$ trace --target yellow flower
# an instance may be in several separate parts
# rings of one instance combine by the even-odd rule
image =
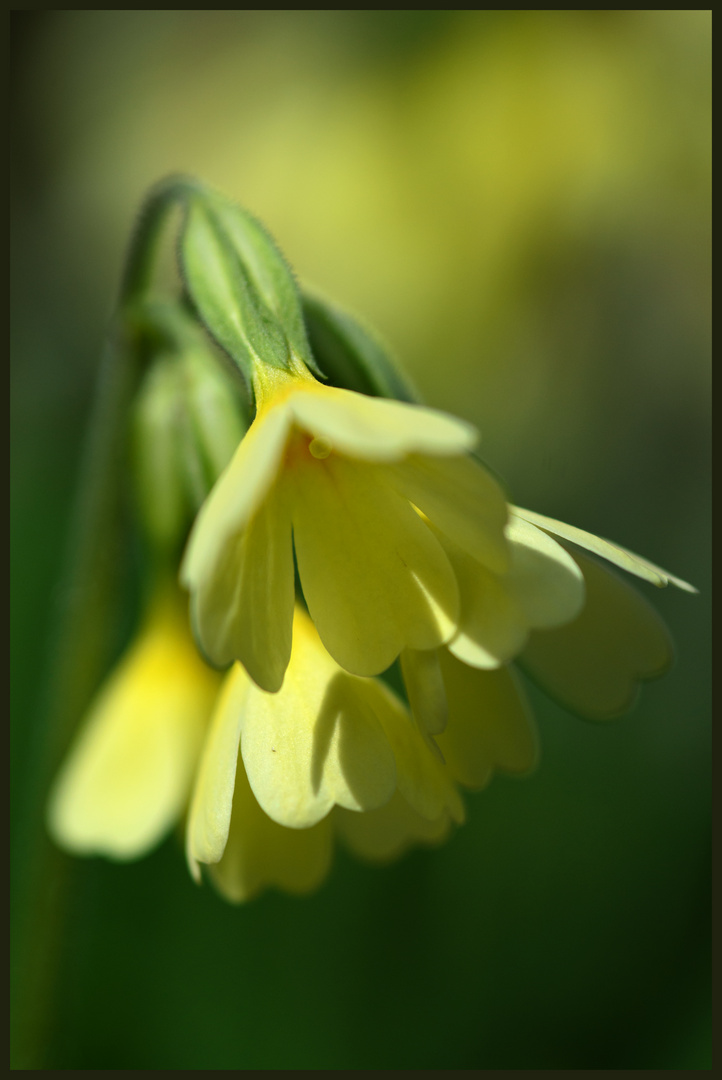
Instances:
[[[660,675],[671,661],[671,640],[662,620],[644,598],[618,576],[577,549],[582,545],[648,580],[693,588],[643,559],[600,538],[513,507],[506,533],[510,553],[507,571],[494,574],[436,531],[459,580],[462,598],[459,631],[444,649],[402,651],[402,665],[416,725],[400,702],[377,680],[348,675],[327,655],[307,614],[295,609],[292,658],[280,693],[270,694],[258,688],[238,663],[227,676],[205,747],[189,817],[187,848],[189,866],[198,880],[202,862],[219,891],[232,902],[245,901],[269,885],[302,894],[317,888],[329,869],[335,840],[341,840],[358,856],[374,862],[390,861],[415,844],[438,844],[464,815],[456,784],[479,790],[498,772],[527,774],[538,761],[538,739],[533,716],[511,656],[548,691],[578,714],[601,720],[618,714],[630,706],[640,681]],[[576,541],[573,556],[551,534]]]
[[[200,659],[191,636],[180,596],[160,590],[151,602],[146,619],[138,635],[98,693],[68,753],[51,792],[48,808],[48,829],[58,845],[77,855],[102,854],[121,860],[137,858],[155,846],[181,817],[187,804],[201,746],[219,684],[219,676]]]
[[[631,708],[641,682],[661,676],[673,659],[673,645],[665,623],[645,598],[612,570],[585,554],[580,547],[660,587],[670,583],[694,593],[694,587],[626,549],[580,529],[512,506],[505,532],[509,547],[509,566],[504,573],[494,573],[438,533],[460,583],[461,605],[458,632],[445,648],[421,652],[406,650],[400,658],[412,712],[419,728],[441,749],[449,773],[456,782],[473,789],[483,788],[495,770],[524,774],[534,767],[538,754],[536,730],[513,659],[554,699],[580,716],[594,720],[612,719]]]
[[[193,625],[202,650],[219,667],[239,659],[259,687],[271,692],[280,689],[290,657],[294,599],[294,547],[305,600],[326,649],[345,670],[362,677],[381,673],[405,648],[430,649],[450,639],[458,628],[459,590],[449,559],[429,522],[488,569],[501,573],[507,566],[505,498],[493,478],[466,454],[477,438],[468,424],[430,409],[320,385],[302,366],[293,374],[259,366],[256,381],[257,414],[251,428],[206,501],[193,528],[182,567],[182,579],[190,590]]]
[[[510,551],[507,571],[495,573],[437,531],[458,580],[461,598],[458,630],[443,653],[406,650],[400,658],[412,710],[421,729],[435,736],[446,730],[446,715],[453,715],[453,706],[447,702],[448,677],[466,683],[469,694],[484,681],[468,672],[465,676],[450,657],[480,672],[493,672],[514,659],[553,697],[578,714],[591,719],[607,719],[625,712],[635,699],[640,682],[657,677],[667,670],[673,658],[672,641],[664,622],[647,600],[613,571],[578,550],[584,548],[643,579],[664,587],[669,582],[689,592],[695,588],[637,555],[582,530],[513,506],[505,532]]]
[[[234,900],[246,899],[267,884],[305,893],[319,884],[329,865],[334,831],[363,856],[381,860],[393,857],[414,841],[431,842],[444,836],[452,821],[463,821],[463,807],[449,770],[411,722],[408,712],[391,691],[377,680],[349,675],[327,654],[309,617],[297,606],[294,617],[292,655],[282,689],[275,695],[259,689],[239,663],[226,676],[203,752],[190,809],[187,832],[187,857],[194,876],[199,879],[199,863],[209,864],[209,873],[223,894]]]

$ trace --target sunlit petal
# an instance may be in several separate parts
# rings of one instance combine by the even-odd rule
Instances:
[[[204,588],[213,574],[216,562],[230,537],[239,535],[267,494],[279,469],[291,422],[290,410],[284,402],[258,416],[241,442],[229,465],[217,481],[199,513],[191,533],[181,569],[181,581],[190,588]]]
[[[369,810],[389,800],[396,784],[395,759],[366,691],[366,683],[347,674],[327,655],[308,617],[299,611],[295,618],[292,656],[282,689],[272,696],[252,686],[246,701],[241,748],[251,787],[263,810],[279,824],[303,829],[322,819],[336,803],[354,810]]]
[[[477,668],[492,669],[516,656],[524,646],[531,628],[558,625],[576,617],[584,600],[584,583],[582,574],[573,559],[558,543],[526,521],[512,517],[506,528],[510,558],[508,571],[503,574],[495,575],[442,534],[437,534],[449,558],[459,585],[460,597],[459,630],[449,644],[449,649],[458,659]]]
[[[248,693],[252,684],[244,669],[237,663],[226,676],[216,704],[211,724],[203,750],[190,807],[186,836],[186,849],[188,861],[194,877],[199,878],[198,862],[213,863],[220,861],[226,846],[233,802],[242,718]]]
[[[289,400],[295,421],[305,431],[328,442],[334,451],[355,458],[371,461],[396,461],[411,453],[429,453],[437,455],[452,455],[461,454],[475,445],[478,435],[470,424],[433,409],[330,387],[317,386],[308,388],[303,386]]]
[[[518,603],[530,628],[543,628],[563,625],[578,615],[584,602],[585,593],[583,576],[574,560],[563,547],[535,526],[513,515],[507,527],[507,537],[510,543],[511,559],[509,570],[502,580],[508,592]]]
[[[448,644],[449,650],[463,662],[477,668],[494,669],[517,654],[523,646],[528,636],[528,621],[521,606],[506,584],[506,578],[493,573],[446,537],[437,533],[451,564],[459,587],[460,601],[459,630]]]

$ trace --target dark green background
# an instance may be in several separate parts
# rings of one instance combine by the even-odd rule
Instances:
[[[21,1032],[15,1064],[67,1068],[710,1068],[709,229],[709,12],[77,12],[13,14],[12,543],[14,898]],[[485,460],[504,477],[516,502],[611,537],[697,584],[700,597],[644,587],[674,633],[679,659],[666,679],[648,686],[631,716],[605,727],[584,724],[534,693],[543,752],[539,770],[528,780],[494,779],[487,791],[467,798],[468,821],[442,849],[416,852],[387,869],[366,868],[341,853],[319,894],[301,901],[272,893],[238,909],[191,883],[177,837],[136,865],[58,858],[39,880],[30,864],[42,852],[38,779],[45,748],[51,643],[77,472],[104,332],[119,279],[126,238],[145,189],[176,169],[195,173],[243,202],[269,225],[300,275],[366,317],[390,341],[427,400],[479,424]],[[28,1004],[22,988],[38,969],[46,997]],[[117,645],[127,633],[132,599],[118,618]]]

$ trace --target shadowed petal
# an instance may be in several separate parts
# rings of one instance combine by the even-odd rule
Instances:
[[[432,846],[440,843],[448,836],[452,823],[448,812],[444,812],[435,820],[428,820],[415,811],[398,791],[384,807],[362,814],[353,813],[337,807],[333,812],[331,818],[338,834],[354,854],[371,862],[386,863],[397,858],[410,848],[418,844]]]
[[[503,492],[482,465],[467,456],[437,458],[415,454],[395,465],[383,467],[396,489],[413,503],[442,532],[469,554],[495,572],[502,572],[507,569],[509,557],[503,529],[507,521],[507,506]]]
[[[256,683],[269,692],[276,692],[282,684],[291,651],[291,633],[295,593],[290,512],[284,483],[281,477],[243,532],[229,537],[219,552],[214,571],[203,586],[193,592],[191,607],[193,628],[200,645],[213,664],[222,666],[239,659]]]
[[[505,666],[493,671],[477,670],[459,662],[445,650],[441,650],[441,662],[450,710],[450,721],[445,732],[436,739],[454,778],[469,788],[480,789],[488,782],[495,770],[511,773],[526,773],[535,767],[538,757],[538,741],[533,716],[520,683],[512,668]]]
[[[297,470],[293,514],[294,539],[302,587],[312,616],[326,648],[343,668],[358,675],[374,675],[386,669],[405,646],[429,650],[449,638],[456,628],[458,589],[451,567],[441,545],[411,506],[364,466],[333,455],[312,467]]]
[[[300,829],[286,828],[271,820],[260,807],[250,787],[241,761],[239,760],[228,839],[221,860],[208,868],[208,874],[218,890],[228,901],[238,903],[248,900],[268,887],[277,887],[293,894],[306,894],[318,887],[328,872],[332,855],[332,828],[328,818],[310,828]]]
[[[439,663],[439,650],[410,650],[406,649],[400,655],[401,670],[412,713],[421,730],[430,735],[435,735],[444,730],[448,717],[448,710],[442,675]]]
[[[396,765],[398,790],[413,810],[428,821],[437,821],[446,811],[456,823],[461,823],[464,819],[463,804],[447,769],[417,727],[412,723],[407,711],[389,690],[377,680],[366,682],[367,693],[376,701],[386,700],[386,708],[376,707],[388,741],[393,749]]]
[[[657,677],[669,669],[673,656],[672,640],[662,619],[647,600],[615,573],[576,551],[573,556],[583,571],[587,593],[586,603],[579,617],[562,628],[533,634],[520,658],[523,667],[545,691],[572,711],[590,719],[607,719],[621,714],[631,707],[637,694],[639,682]]]

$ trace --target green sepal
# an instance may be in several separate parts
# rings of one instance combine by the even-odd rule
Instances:
[[[137,504],[143,530],[155,551],[174,552],[183,544],[192,520],[244,435],[249,421],[234,377],[227,372],[204,339],[199,327],[179,309],[173,311],[171,305],[152,305],[139,315],[136,327],[142,351],[151,354],[145,357],[146,370],[135,399],[132,417],[133,466]]]
[[[240,207],[211,192],[194,193],[189,200],[180,242],[181,271],[191,300],[200,318],[213,337],[229,355],[250,383],[257,363],[293,371],[300,361],[311,368],[315,367],[306,336],[299,293],[291,272],[275,243],[260,223]]]
[[[263,224],[237,204],[211,193],[214,212],[231,240],[243,263],[250,280],[266,306],[276,317],[282,328],[293,354],[317,374],[321,374],[316,367],[307,337],[300,293],[292,270],[272,237]]]
[[[347,312],[319,295],[304,288],[302,292],[303,310],[310,345],[319,367],[332,385],[370,395],[390,398],[419,404],[419,395],[406,375],[402,373],[389,351],[370,330]]]
[[[139,517],[154,548],[166,550],[173,547],[184,526],[188,514],[185,486],[181,479],[179,422],[183,420],[183,410],[178,407],[182,400],[182,385],[179,367],[172,354],[157,357],[150,367],[142,383],[134,406],[132,418],[132,460]]]
[[[248,416],[240,401],[235,385],[225,370],[210,353],[202,350],[193,350],[184,354],[181,359],[185,384],[185,393],[193,435],[193,444],[197,447],[203,470],[204,489],[194,509],[198,509],[213,485],[228,464],[249,426]]]

